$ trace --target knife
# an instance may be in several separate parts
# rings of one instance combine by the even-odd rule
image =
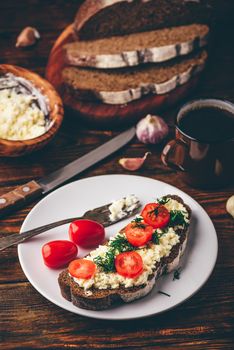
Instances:
[[[50,192],[68,180],[105,158],[119,149],[131,141],[135,134],[135,127],[132,127],[92,151],[48,175],[43,178],[36,181],[34,180],[22,185],[7,193],[0,196],[0,216],[1,216],[13,210],[23,206],[35,199]]]

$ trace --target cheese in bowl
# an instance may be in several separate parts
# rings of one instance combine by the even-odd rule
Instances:
[[[64,111],[62,101],[60,97],[52,85],[46,80],[41,77],[37,74],[21,67],[12,65],[2,64],[0,67],[0,157],[16,157],[31,153],[44,147],[57,133],[62,123]]]
[[[0,77],[0,138],[8,140],[28,140],[42,135],[48,130],[49,126],[48,118],[49,110],[48,102],[38,89],[29,81],[21,77],[17,77],[11,73],[8,73]]]

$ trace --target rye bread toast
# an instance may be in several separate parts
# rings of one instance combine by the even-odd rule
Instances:
[[[141,285],[128,288],[122,286],[115,289],[99,289],[92,287],[91,288],[88,293],[81,287],[77,284],[69,274],[67,269],[60,273],[58,280],[62,296],[69,301],[78,307],[91,310],[102,310],[110,308],[110,307],[118,304],[130,302],[143,297],[149,293],[153,289],[156,279],[160,277],[164,273],[170,272],[177,268],[186,246],[189,230],[189,226],[186,227],[177,229],[176,232],[180,237],[180,241],[171,249],[169,256],[161,258],[160,262],[157,262],[154,266],[152,274],[149,275],[147,282]],[[191,219],[191,209],[184,202],[181,198],[175,195],[167,195],[166,198],[174,199],[185,207],[188,213],[188,219]]]

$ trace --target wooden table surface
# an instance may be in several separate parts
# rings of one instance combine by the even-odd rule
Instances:
[[[174,172],[164,167],[160,160],[160,153],[163,145],[147,147],[141,144],[135,139],[131,144],[82,174],[75,179],[96,175],[117,173],[128,174],[118,164],[118,159],[123,156],[137,157],[149,150],[153,153],[145,167],[134,173],[167,182],[185,191],[201,204],[211,218],[217,231],[219,246],[218,260],[215,269],[204,287],[190,299],[174,309],[160,315],[133,321],[114,322],[91,319],[74,314],[59,308],[43,297],[31,286],[21,269],[15,247],[0,253],[0,284],[1,296],[0,307],[1,311],[0,318],[1,343],[4,349],[22,349],[26,348],[43,349],[75,348],[82,349],[158,349],[162,347],[169,349],[233,349],[233,276],[233,235],[234,221],[226,213],[225,204],[228,197],[234,193],[234,187],[213,191],[202,191],[191,188],[180,182],[179,176]],[[0,62],[20,65],[33,70],[43,75],[49,52],[57,36],[73,19],[78,1],[66,0],[49,1],[29,0],[9,0],[0,2]],[[75,118],[66,113],[64,122],[56,138],[47,148],[24,158],[8,159],[0,158],[0,194],[10,190],[16,186],[32,179],[36,179],[64,165],[98,146],[112,137],[117,132],[92,130],[91,126],[84,126]],[[234,59],[233,28],[231,24],[231,15],[234,11],[232,1],[224,0],[222,9],[217,11],[221,18],[215,29],[213,46],[208,67],[197,91],[193,96],[210,96],[223,97],[234,101]],[[40,32],[42,38],[36,47],[29,49],[21,50],[14,47],[17,34],[27,25],[34,25]],[[33,205],[31,205],[0,221],[0,229],[1,237],[18,232],[23,221]],[[173,122],[177,107],[163,114],[170,127],[170,137],[173,137]]]

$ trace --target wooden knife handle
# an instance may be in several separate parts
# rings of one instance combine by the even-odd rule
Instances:
[[[20,186],[9,192],[0,196],[0,216],[4,215],[9,212],[20,207],[21,207],[36,198],[40,196],[42,192],[42,187],[35,181],[30,181],[24,185]]]

